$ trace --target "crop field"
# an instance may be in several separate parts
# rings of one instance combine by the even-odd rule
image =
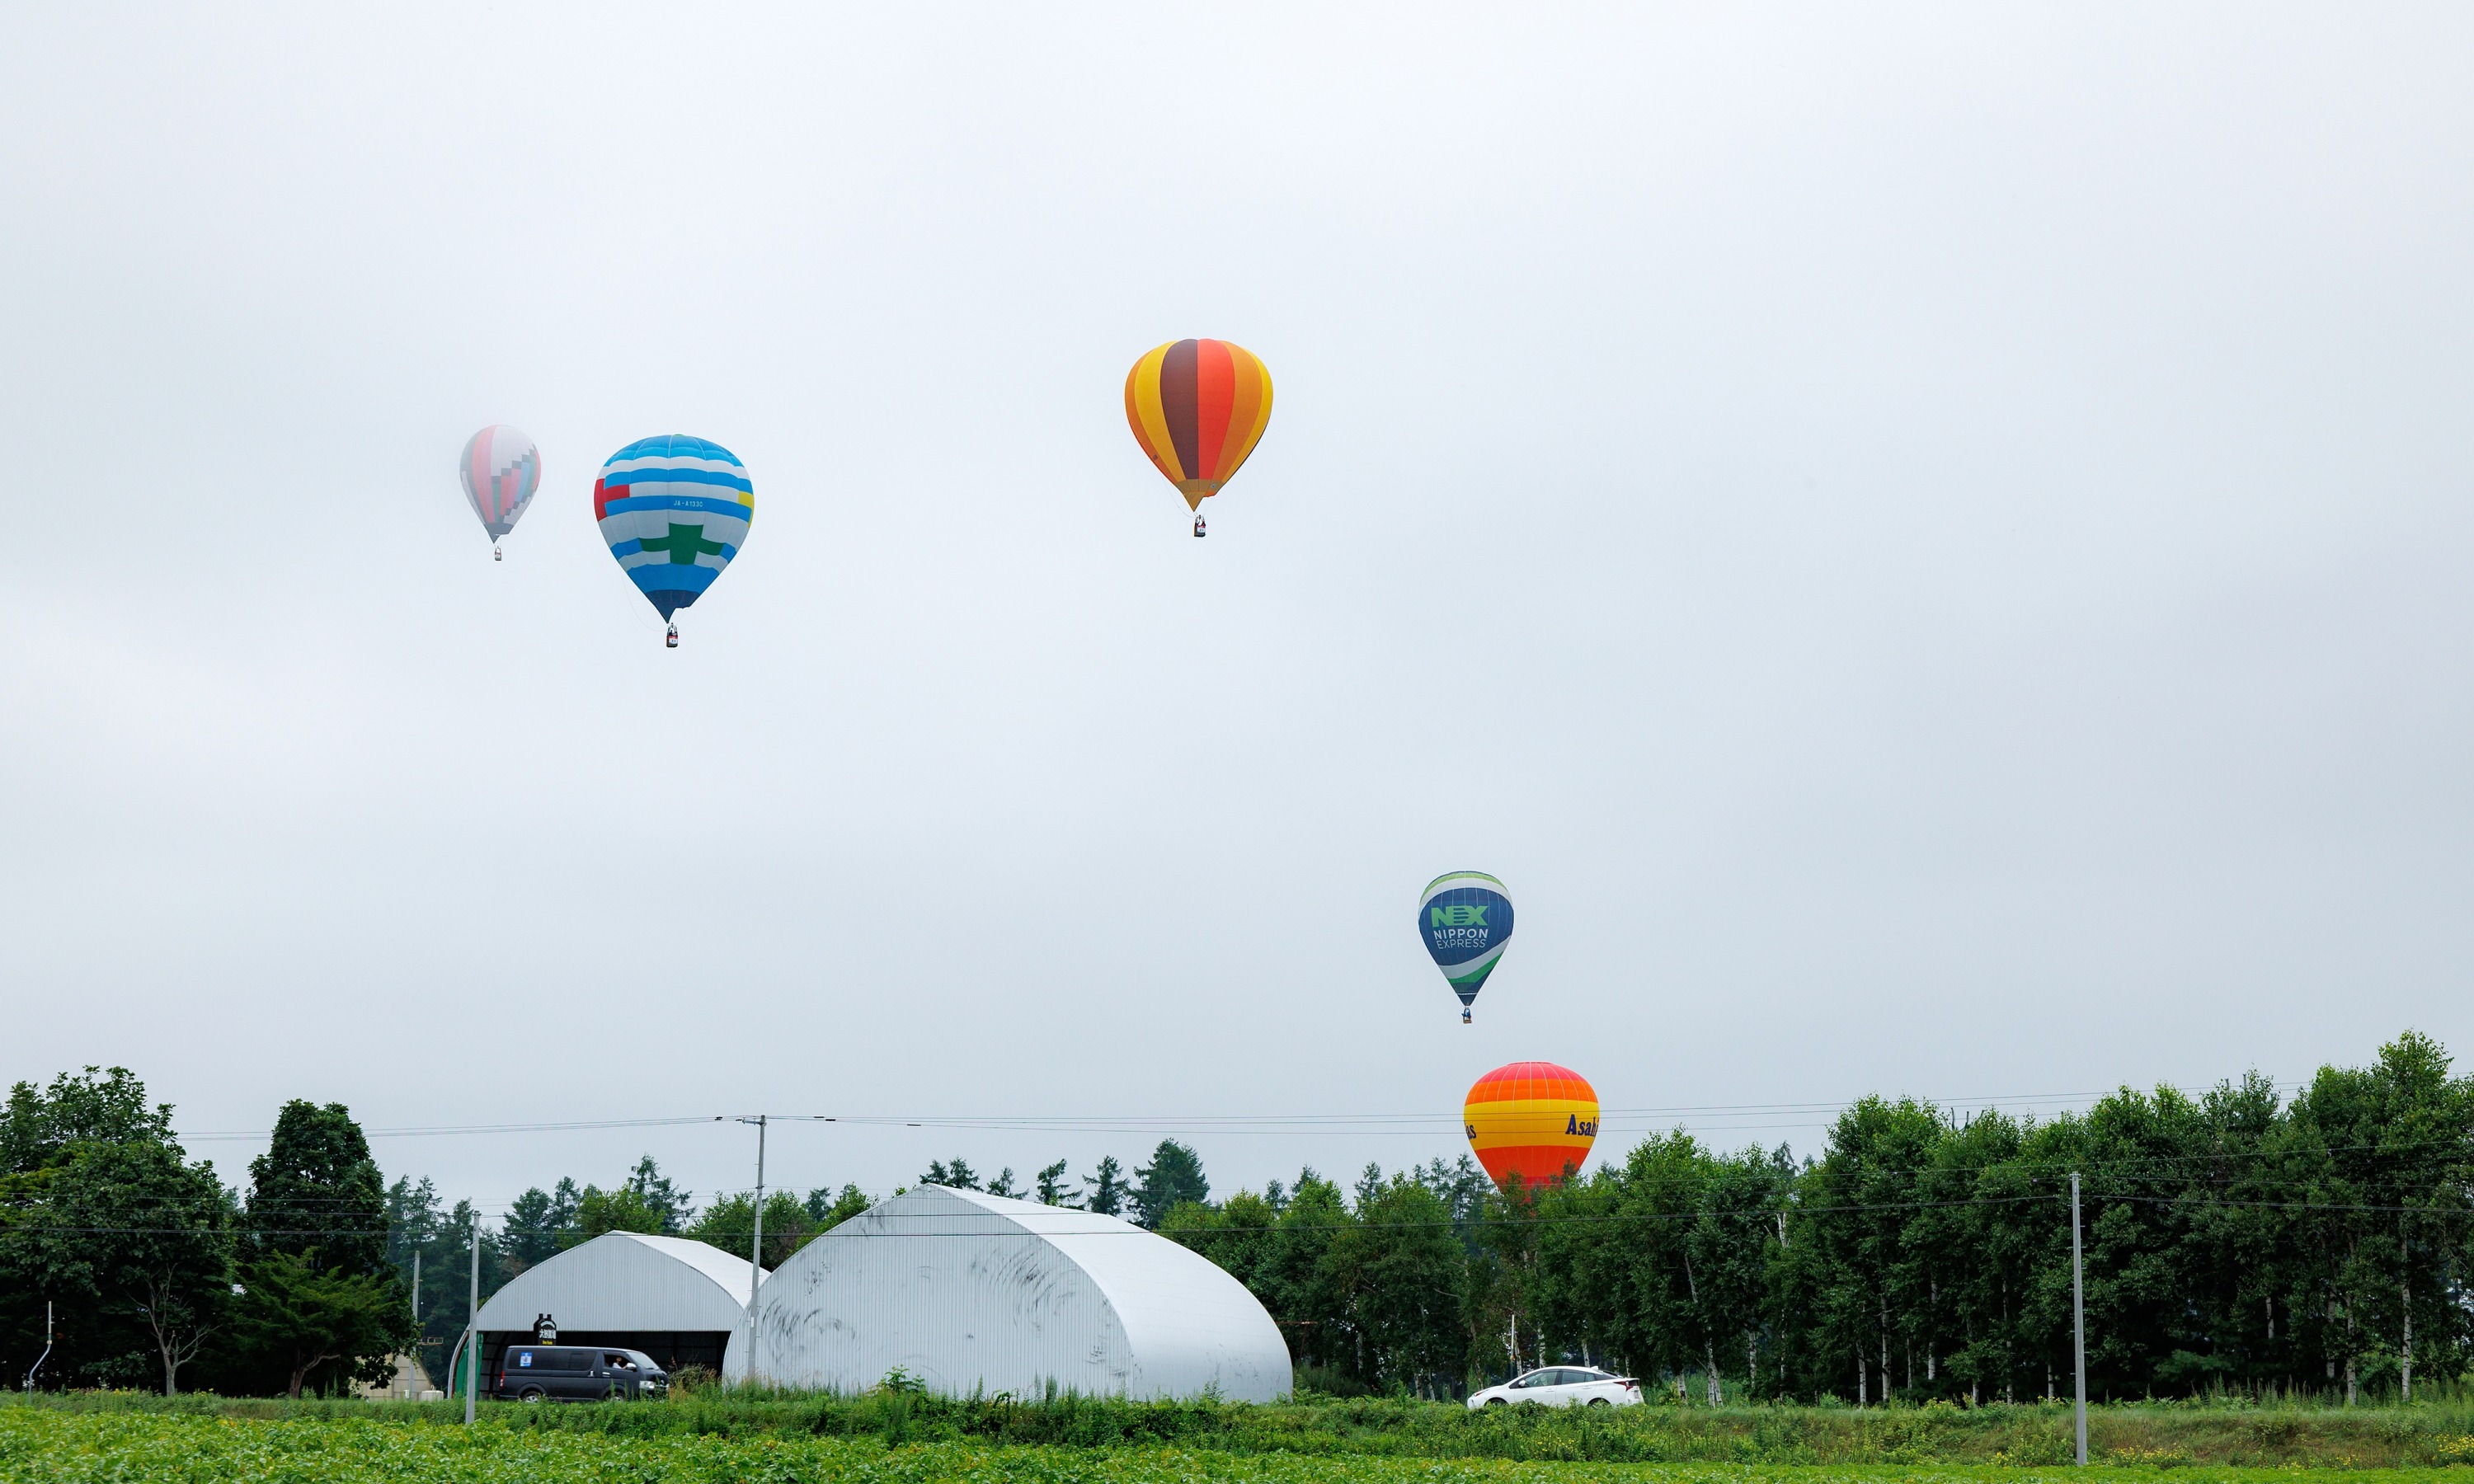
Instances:
[[[771,1397],[742,1394],[701,1395],[665,1402],[547,1408],[485,1407],[479,1425],[466,1428],[454,1404],[255,1401],[93,1395],[0,1403],[0,1483],[158,1480],[178,1484],[392,1484],[396,1481],[649,1484],[653,1481],[983,1480],[985,1484],[1590,1484],[1617,1480],[1724,1484],[2086,1478],[2069,1466],[2067,1413],[2059,1408],[1875,1410],[1787,1408],[1692,1413],[1648,1407],[1622,1414],[1469,1415],[1450,1406],[1379,1401],[1289,1406],[1145,1405],[1069,1399],[1031,1404],[908,1397]],[[2097,1475],[2110,1479],[2367,1481],[2473,1475],[2474,1444],[2453,1407],[2328,1412],[2124,1407],[2100,1412],[2092,1430]]]
[[[629,1434],[486,1424],[470,1429],[438,1422],[370,1417],[255,1418],[204,1413],[87,1412],[14,1407],[0,1412],[0,1480],[68,1484],[147,1480],[154,1484],[792,1484],[796,1481],[910,1484],[953,1480],[1006,1484],[1581,1484],[1645,1481],[1678,1484],[1754,1484],[1770,1478],[1814,1484],[1884,1484],[1893,1480],[2067,1480],[2076,1473],[2065,1468],[1939,1464],[1640,1464],[1244,1453],[1164,1447],[1085,1448],[956,1442],[885,1443],[882,1439],[788,1435]],[[2429,1477],[2438,1470],[2318,1470],[2132,1464],[2106,1467],[2106,1478],[2166,1476],[2182,1481],[2377,1480]]]

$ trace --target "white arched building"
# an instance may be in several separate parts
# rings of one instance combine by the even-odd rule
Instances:
[[[1226,1400],[1270,1401],[1292,1390],[1290,1354],[1273,1320],[1243,1285],[1209,1260],[1173,1241],[1113,1217],[937,1186],[921,1186],[855,1216],[800,1249],[765,1281],[758,1307],[757,1377],[768,1383],[857,1392],[875,1385],[897,1367],[939,1393],[1034,1396],[1052,1382],[1061,1391],[1139,1399],[1193,1397],[1212,1388]]]
[[[537,1318],[553,1317],[562,1343],[641,1350],[670,1370],[693,1363],[733,1378],[745,1374],[751,1274],[759,1274],[750,1262],[699,1240],[612,1232],[553,1256],[514,1278],[479,1307],[477,1326],[482,1337],[481,1383],[486,1394],[505,1345],[531,1341]],[[449,1391],[460,1396],[464,1343],[459,1340]]]

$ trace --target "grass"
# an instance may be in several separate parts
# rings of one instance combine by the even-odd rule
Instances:
[[[1035,1400],[940,1398],[887,1388],[859,1398],[737,1388],[701,1391],[664,1401],[537,1407],[484,1402],[478,1437],[517,1440],[522,1447],[643,1448],[657,1453],[689,1444],[757,1449],[849,1444],[870,1458],[915,1445],[983,1462],[1016,1450],[1090,1462],[1094,1453],[1373,1461],[1779,1466],[1817,1469],[1891,1466],[1900,1471],[1957,1467],[2052,1469],[2072,1459],[2071,1414],[2067,1405],[1874,1408],[1759,1406],[1727,1408],[1502,1409],[1473,1414],[1455,1404],[1365,1399],[1261,1406],[1212,1402],[1149,1403],[1062,1396]],[[2216,1403],[2122,1403],[2091,1410],[2091,1458],[2122,1469],[2188,1471],[2422,1469],[2474,1461],[2474,1400],[2453,1399],[2436,1403],[2356,1409]],[[342,1424],[351,1435],[425,1440],[419,1447],[474,1447],[434,1441],[461,1421],[460,1403],[263,1400],[92,1392],[0,1403],[0,1420],[15,1438],[80,1438],[79,1427],[204,1427],[182,1437],[217,1437],[210,1424],[277,1429],[269,1436],[313,1437],[321,1425]]]
[[[2055,1467],[1882,1463],[1794,1466],[1773,1464],[1557,1462],[1234,1452],[1156,1445],[1099,1449],[938,1441],[888,1445],[884,1439],[790,1433],[611,1432],[573,1426],[510,1425],[502,1414],[474,1428],[451,1425],[409,1408],[277,1418],[189,1411],[19,1406],[0,1409],[0,1484],[118,1484],[138,1479],[153,1484],[919,1484],[961,1479],[976,1484],[1887,1484],[1891,1481],[2066,1481],[2076,1472]],[[2428,1476],[2432,1470],[2339,1471],[2141,1464],[2106,1468],[2108,1479],[2165,1477],[2195,1484],[2341,1478],[2351,1484]]]

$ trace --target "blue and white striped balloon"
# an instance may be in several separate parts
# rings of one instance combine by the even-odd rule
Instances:
[[[620,449],[605,463],[594,487],[594,510],[602,537],[622,568],[666,620],[695,602],[737,556],[752,520],[752,484],[738,458],[718,444],[685,435],[667,435],[639,441]]]

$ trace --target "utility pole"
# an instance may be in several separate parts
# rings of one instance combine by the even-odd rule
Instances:
[[[747,1358],[746,1379],[751,1382],[756,1378],[756,1370],[759,1307],[759,1290],[763,1276],[762,1262],[762,1231],[764,1191],[764,1167],[767,1116],[761,1114],[753,1118],[740,1118],[741,1122],[752,1122],[759,1128],[759,1143],[756,1183],[754,1195],[751,1250],[751,1267],[748,1306],[750,1335]]]
[[[415,1242],[411,1298],[412,1316],[417,1332],[420,1325],[421,1281],[421,1247]],[[419,1337],[416,1333],[412,1374],[425,1376],[425,1371],[421,1364]],[[413,1384],[407,1375],[405,1395],[407,1400],[418,1400],[419,1388]]]
[[[480,1337],[477,1328],[480,1221],[477,1209],[473,1215],[471,1231],[472,1254],[465,1386],[465,1424],[470,1426],[474,1421],[477,1390],[477,1372],[480,1355]]]
[[[2071,1176],[2071,1194],[2073,1232],[2076,1464],[2083,1469],[2088,1460],[2082,1252],[2080,1213],[2080,1175],[2074,1171]]]

